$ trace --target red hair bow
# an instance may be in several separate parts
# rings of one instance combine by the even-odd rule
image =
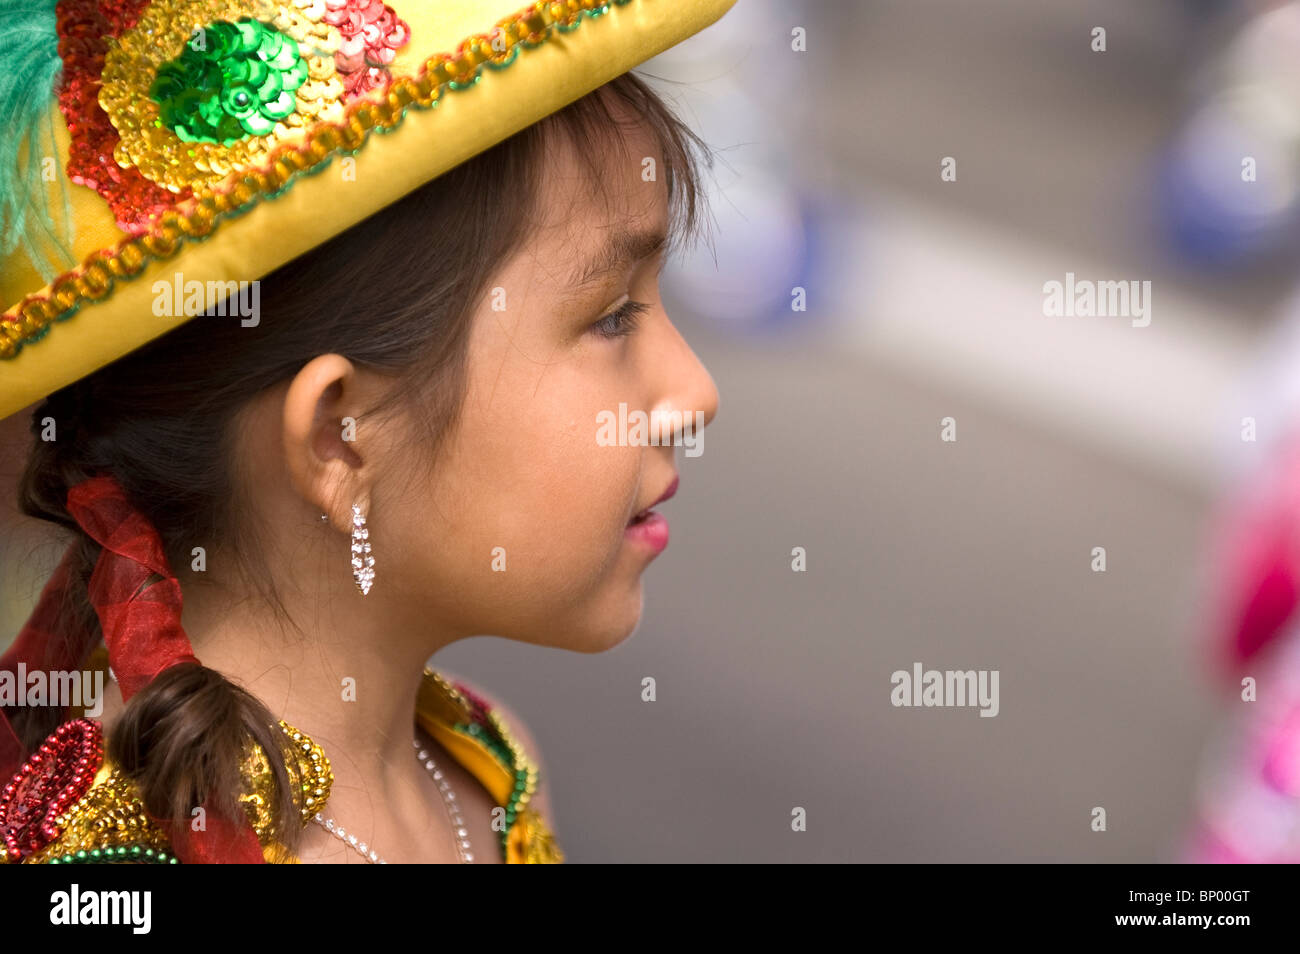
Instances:
[[[68,492],[67,509],[83,530],[103,548],[88,582],[87,593],[99,620],[111,667],[125,702],[163,671],[180,663],[199,663],[181,623],[182,599],[178,580],[171,573],[160,538],[152,523],[131,504],[118,482],[110,476],[95,476],[76,485]],[[35,609],[9,651],[0,660],[0,669],[16,675],[21,662],[27,670],[73,670],[82,665],[90,644],[90,633],[58,633],[59,609],[64,600],[73,550],[71,546],[44,588]],[[208,832],[192,832],[182,821],[173,833],[169,824],[159,821],[173,838],[173,850],[182,862],[221,861],[263,862],[262,851],[250,826],[232,828],[208,811]],[[0,778],[10,778],[29,756],[5,714],[0,710]]]

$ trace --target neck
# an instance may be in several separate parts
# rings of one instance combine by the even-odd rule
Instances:
[[[376,590],[362,598],[343,565],[342,586],[331,580],[326,591],[295,600],[291,594],[281,594],[292,619],[299,620],[304,633],[280,622],[262,600],[237,598],[219,588],[186,585],[183,624],[201,664],[216,670],[257,697],[274,715],[307,734],[325,750],[336,780],[331,807],[349,803],[353,790],[372,801],[387,803],[399,787],[410,787],[423,771],[411,754],[416,701],[423,670],[431,655],[456,638],[426,624],[404,623],[397,609]]]

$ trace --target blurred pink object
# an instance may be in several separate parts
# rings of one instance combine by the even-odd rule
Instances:
[[[1229,684],[1235,712],[1220,729],[1207,758],[1197,793],[1197,820],[1183,860],[1202,863],[1300,863],[1300,613],[1300,434],[1293,433],[1279,443],[1262,472],[1247,484],[1243,496],[1225,508],[1214,578],[1227,581],[1224,590],[1216,596],[1212,666]],[[1253,701],[1247,701],[1245,679],[1253,679]]]
[[[1223,646],[1229,670],[1251,659],[1285,630],[1300,601],[1300,439],[1294,436],[1287,441],[1242,502],[1229,509],[1224,536],[1225,574],[1228,583],[1225,602],[1220,611],[1226,618],[1227,645]]]
[[[1285,580],[1294,581],[1296,566],[1285,542],[1281,548],[1260,545],[1255,554],[1274,552],[1280,559],[1258,561],[1262,580],[1284,581],[1242,589],[1242,624],[1232,628],[1230,659],[1226,667],[1237,681],[1232,689],[1237,711],[1221,728],[1205,761],[1206,768],[1197,788],[1197,818],[1184,860],[1199,863],[1300,863],[1300,622],[1253,594],[1268,592],[1267,585],[1282,593]],[[1246,701],[1245,679],[1254,679],[1254,701]],[[1243,641],[1244,633],[1262,637],[1252,642]],[[1268,534],[1265,539],[1271,546],[1280,535]],[[1245,625],[1253,617],[1256,629]]]
[[[1268,693],[1285,688],[1285,706],[1260,701],[1250,705],[1261,707],[1241,731],[1230,733],[1231,745],[1222,744],[1198,792],[1198,818],[1185,861],[1201,863],[1300,863],[1300,687],[1291,668],[1289,683],[1285,687],[1271,679],[1260,681],[1269,683]],[[1300,666],[1300,653],[1287,661]]]

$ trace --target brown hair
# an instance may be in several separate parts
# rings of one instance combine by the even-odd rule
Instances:
[[[317,354],[336,353],[394,380],[382,406],[418,412],[434,451],[460,414],[470,320],[491,276],[525,241],[544,188],[546,147],[554,135],[566,135],[587,161],[593,185],[599,185],[601,151],[627,127],[612,107],[624,103],[657,140],[670,203],[672,245],[695,237],[701,217],[700,157],[712,168],[710,150],[642,80],[629,72],[461,165],[261,279],[261,322],[249,328],[215,308],[46,399],[33,415],[33,435],[48,415],[62,428],[59,441],[36,440],[19,486],[21,511],[77,533],[69,601],[59,631],[65,639],[90,642],[67,647],[83,660],[103,636],[85,588],[101,548],[78,527],[65,506],[69,487],[97,473],[110,473],[160,534],[169,564],[187,587],[201,581],[186,574],[192,546],[222,547],[239,559],[238,573],[286,620],[254,528],[237,519],[238,414],[257,393],[288,379]],[[285,760],[284,736],[270,710],[214,670],[189,664],[171,667],[130,700],[107,742],[108,753],[139,785],[146,808],[159,818],[188,818],[192,807],[206,802],[230,818],[238,817],[242,781],[238,767],[250,736],[270,757],[279,791],[271,811],[276,837],[293,849],[302,831]],[[14,719],[30,751],[57,724],[58,712],[37,710]]]

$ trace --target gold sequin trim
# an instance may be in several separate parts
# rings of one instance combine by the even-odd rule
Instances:
[[[55,821],[61,832],[55,841],[21,861],[36,864],[79,851],[136,845],[171,852],[168,838],[146,813],[135,783],[118,769],[100,769],[103,776],[84,796]],[[323,750],[303,733],[282,720],[278,723],[295,755],[287,764],[303,826],[327,802],[334,778]],[[251,743],[241,768],[246,791],[239,799],[260,842],[265,845],[276,837],[270,811],[275,793],[275,779],[266,756],[261,747]]]
[[[96,784],[56,822],[62,830],[59,838],[39,851],[24,859],[23,863],[38,864],[66,854],[125,845],[142,845],[156,850],[171,851],[166,835],[148,818],[134,784],[117,770],[113,770],[103,781]]]
[[[284,721],[278,723],[287,737],[295,756],[294,760],[286,763],[300,813],[301,821],[304,826],[327,802],[333,781],[329,763],[322,749],[307,736]],[[259,841],[265,844],[276,837],[270,810],[275,798],[275,781],[267,755],[259,746],[251,746],[242,770],[248,790],[240,800]]]
[[[565,856],[543,819],[536,811],[530,809],[518,815],[510,832],[507,850],[507,863],[542,864],[565,864]]]
[[[455,53],[439,54],[429,58],[416,76],[396,78],[381,99],[359,99],[344,108],[343,123],[319,123],[310,129],[301,143],[282,143],[274,149],[262,169],[249,169],[220,191],[209,185],[193,198],[164,213],[148,232],[91,254],[80,267],[57,278],[48,294],[37,292],[23,298],[16,315],[0,320],[0,359],[13,358],[23,344],[43,337],[54,320],[70,318],[83,303],[103,300],[117,281],[134,279],[148,261],[173,258],[186,239],[200,239],[210,234],[224,217],[244,211],[254,201],[280,193],[299,172],[317,169],[337,152],[355,152],[371,131],[387,132],[399,126],[409,105],[427,109],[440,99],[446,89],[461,90],[475,82],[483,66],[501,68],[512,63],[520,48],[529,49],[544,43],[554,29],[571,30],[586,16],[597,16],[607,11],[610,3],[597,0],[554,0],[536,3],[499,22],[494,30],[465,39]],[[632,0],[609,0],[620,7]],[[499,29],[499,51],[492,45]]]

